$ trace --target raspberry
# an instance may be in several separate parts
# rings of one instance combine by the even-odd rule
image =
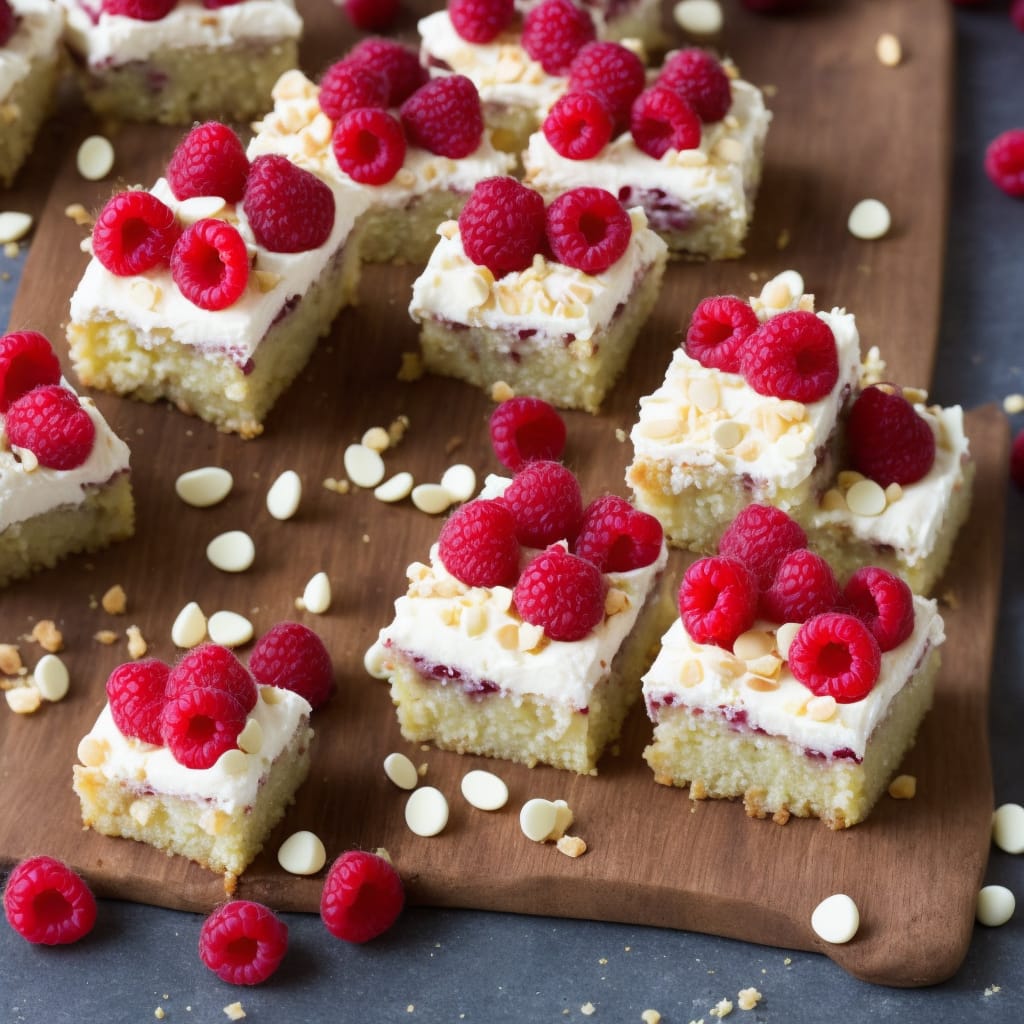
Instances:
[[[613,127],[612,116],[602,99],[592,92],[569,92],[561,97],[550,110],[542,125],[543,133],[554,150],[560,155],[568,159],[579,160],[589,159],[597,155],[611,139]]]
[[[106,693],[114,723],[122,734],[158,746],[162,744],[160,720],[170,668],[158,659],[151,658],[122,664],[111,673],[106,684]]]
[[[787,554],[779,566],[772,584],[760,594],[759,614],[775,623],[804,622],[816,615],[834,610],[840,601],[840,589],[830,565],[820,556],[806,549],[798,549]]]
[[[929,425],[898,390],[889,385],[875,385],[864,389],[851,407],[847,420],[847,450],[850,463],[854,469],[875,481],[883,488],[894,482],[904,485],[921,480],[932,467],[935,455],[935,437]]]
[[[834,336],[828,325],[814,313],[798,310],[782,313],[771,318],[750,335],[740,354],[741,370],[751,387],[760,394],[809,404],[828,395],[838,379],[838,355]]]
[[[302,624],[287,621],[279,623],[261,637],[250,654],[248,666],[257,683],[291,690],[303,697],[315,708],[323,704],[330,695],[334,683],[331,658],[323,642],[315,632]]]
[[[0,0],[0,46],[5,46],[14,32],[17,25],[18,19],[10,5],[8,0]]]
[[[93,253],[102,265],[113,274],[120,276],[137,275],[167,261],[181,230],[171,209],[149,192],[132,190],[115,194],[107,203],[99,215],[93,228],[92,241]]]
[[[914,627],[914,608],[912,591],[906,582],[892,573],[878,567],[869,566],[857,570],[850,578],[843,591],[843,597],[850,612],[865,622],[883,653],[896,648],[910,636]]]
[[[217,690],[227,692],[239,705],[246,714],[252,710],[258,698],[256,687],[249,672],[229,649],[213,643],[207,643],[188,652],[170,671],[166,685],[166,695],[168,699],[194,689]]]
[[[212,121],[195,126],[176,148],[168,164],[166,176],[171,189],[177,199],[182,200],[197,196],[220,196],[229,203],[237,203],[242,199],[249,170],[249,163],[240,139],[232,129],[221,123]]]
[[[544,202],[539,193],[510,177],[497,177],[483,180],[477,184],[458,218],[460,233],[466,256],[476,264],[486,266],[497,279],[511,272],[524,270],[532,264],[534,254],[540,252],[545,244],[545,219]]]
[[[1010,461],[1010,472],[1011,478],[1017,487],[1024,490],[1024,430],[1021,430],[1016,436],[1012,445]]]
[[[543,2],[529,11],[525,18],[522,35],[522,46],[532,59],[540,62],[545,72],[551,75],[564,75],[568,73],[572,62],[584,45],[594,40],[596,33],[593,21],[588,13],[569,0],[543,0]]]
[[[790,645],[788,656],[789,667],[795,678],[818,696],[831,696],[839,703],[851,703],[861,700],[869,694],[879,675],[881,660],[879,645],[864,623],[854,615],[832,612],[815,616],[803,624]]]
[[[663,531],[660,522],[652,516],[636,509],[621,497],[610,495],[595,500],[584,510],[580,526],[573,548],[575,554],[595,564],[601,572],[626,572],[651,565],[660,554],[663,538]]]
[[[450,75],[433,79],[414,92],[401,106],[400,114],[402,125],[410,142],[434,154],[456,159],[467,157],[480,146],[484,130],[482,108],[477,88],[470,79],[462,75]]]
[[[514,472],[518,472],[528,462],[534,460],[558,460],[564,450],[566,438],[565,423],[555,408],[542,399],[529,396],[516,396],[499,404],[490,417],[489,428],[492,445],[499,461]]]
[[[383,72],[350,59],[335,62],[326,72],[321,81],[319,97],[320,107],[327,116],[336,121],[351,110],[365,107],[385,109],[387,105],[389,88],[387,79]]]
[[[734,296],[725,295],[706,298],[701,301],[695,309],[686,333],[684,348],[688,355],[706,367],[733,373],[740,372],[740,352],[747,339],[759,326],[758,318],[749,304]]]
[[[783,511],[772,506],[752,504],[741,511],[722,535],[718,547],[718,554],[741,561],[755,575],[759,590],[765,590],[771,585],[784,558],[790,553],[806,546],[807,538],[803,529]]]
[[[491,42],[498,34],[510,24],[514,15],[514,0],[449,0],[448,13],[456,32],[463,38],[472,43],[483,44]]]
[[[643,63],[635,53],[618,43],[612,42],[593,42],[587,44],[578,52],[569,69],[569,92],[591,92],[600,97],[611,115],[617,129],[628,126],[630,111],[633,103],[643,90],[645,83],[645,73]]]
[[[374,31],[385,30],[390,27],[397,17],[399,6],[399,0],[343,0],[343,10],[356,28],[365,31]]]
[[[61,376],[60,366],[49,340],[43,335],[34,331],[19,331],[0,337],[0,413],[6,412],[12,403],[37,386],[59,384]]]
[[[1024,197],[1024,129],[1014,129],[1003,132],[987,146],[984,163],[986,172],[991,180],[1008,195],[1018,198]]]
[[[332,147],[338,167],[356,182],[371,185],[382,185],[391,181],[403,165],[406,154],[405,136],[399,121],[386,110],[368,107],[351,110],[344,114],[336,125],[332,140]]]
[[[137,20],[154,21],[164,18],[177,4],[177,0],[102,0],[102,9],[104,13],[123,16]]]
[[[288,927],[271,910],[262,904],[245,900],[235,900],[218,908],[204,922],[199,937],[199,955],[202,962],[222,980],[235,985],[254,985],[263,982],[276,971],[287,951]]]
[[[594,564],[568,552],[557,544],[536,556],[524,569],[513,591],[513,602],[519,614],[525,622],[542,627],[546,636],[552,640],[570,642],[582,639],[604,618],[605,584],[600,572]]]
[[[685,573],[679,591],[679,609],[686,631],[694,641],[700,644],[714,644],[730,651],[736,638],[752,626],[756,618],[758,591],[756,579],[750,570],[740,562],[732,558],[717,556],[703,558],[691,564]]]
[[[547,237],[556,260],[567,266],[581,270],[589,274],[598,274],[612,266],[626,252],[632,232],[632,223],[628,214],[616,197],[604,189],[592,187],[579,187],[564,193],[551,203],[546,212]]]
[[[364,943],[380,935],[391,927],[399,916],[404,904],[404,890],[400,876],[389,860],[372,853],[360,851],[348,851],[336,859],[329,870],[322,890],[320,913],[327,930],[336,937],[354,943]]]
[[[678,92],[660,86],[656,86],[641,93],[632,106],[630,114],[630,130],[636,145],[640,150],[656,159],[660,159],[667,151],[693,149],[699,146],[701,139],[701,127],[698,115]]]
[[[702,122],[711,123],[721,121],[729,111],[732,101],[730,82],[722,66],[717,59],[705,50],[692,48],[678,51],[669,57],[657,79],[657,85],[675,90],[687,100]]]
[[[502,500],[512,513],[515,520],[517,540],[527,547],[542,548],[563,539],[572,540],[578,531],[582,514],[582,499],[579,484],[574,474],[558,461],[531,461],[517,474],[505,490]]]
[[[249,255],[244,241],[236,227],[220,219],[207,218],[198,221],[188,227],[179,238],[171,254],[172,278],[186,299],[204,310],[221,310],[234,304],[245,291],[249,276]]]
[[[95,427],[91,418],[73,392],[59,385],[43,385],[30,391],[13,402],[6,412],[6,431],[9,444],[30,450],[42,466],[59,470],[70,470],[82,465],[89,457],[95,441]]]
[[[1024,0],[1013,0],[1010,11],[1010,17],[1012,22],[1019,31],[1024,32]]]
[[[243,208],[257,242],[269,251],[292,253],[315,249],[327,242],[333,228],[335,213],[334,195],[328,185],[313,174],[280,155],[269,154],[258,157],[252,162],[243,203]]]
[[[439,555],[447,571],[469,587],[511,586],[517,577],[520,556],[519,543],[516,538],[516,523],[512,513],[501,500],[477,499],[459,508],[445,523],[439,537]]]
[[[80,876],[60,861],[47,856],[36,856],[20,862],[11,872],[3,896],[5,914],[12,928],[28,941],[35,944],[56,945],[76,942],[90,932],[94,925],[97,912],[96,902],[90,890]]]
[[[246,714],[237,700],[225,689],[192,688],[168,697],[161,714],[160,726],[162,740],[177,762],[188,768],[202,769],[211,768],[226,751],[236,748],[238,736],[246,723]]]
[[[383,74],[388,81],[389,90],[387,102],[388,107],[398,106],[417,89],[428,81],[428,72],[420,63],[417,52],[394,41],[376,37],[371,37],[360,42],[349,53],[348,60],[361,63]]]

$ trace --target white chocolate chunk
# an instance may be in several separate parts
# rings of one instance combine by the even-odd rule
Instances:
[[[298,509],[302,493],[302,482],[298,474],[292,470],[286,470],[278,476],[268,491],[266,499],[266,505],[271,516],[280,521],[285,521],[293,517]]]
[[[465,502],[475,494],[477,489],[477,479],[475,471],[469,466],[465,464],[456,464],[449,467],[442,476],[440,486],[446,490],[454,502]]]
[[[421,511],[432,515],[439,514],[447,510],[452,505],[452,495],[446,488],[439,484],[428,483],[416,486],[412,492],[412,500],[415,507]]]
[[[673,9],[673,19],[681,30],[695,36],[712,36],[720,32],[723,24],[723,15],[721,6],[717,0],[678,0]]]
[[[208,623],[208,630],[210,638],[213,642],[229,648],[237,647],[249,642],[254,634],[253,624],[246,618],[240,614],[229,610],[222,610],[211,614]]]
[[[853,236],[865,240],[875,240],[883,237],[889,232],[891,225],[891,215],[887,207],[879,199],[863,199],[855,205],[849,214],[848,223],[848,229]]]
[[[242,572],[251,567],[255,557],[255,547],[252,539],[245,531],[235,530],[220,534],[208,543],[206,552],[208,560],[217,568],[225,572]]]
[[[413,833],[422,837],[431,837],[439,834],[447,825],[449,810],[447,800],[439,790],[433,787],[427,786],[415,790],[410,796],[405,806],[405,816],[406,824]]]
[[[179,498],[187,504],[200,508],[213,506],[226,498],[233,486],[233,478],[230,472],[222,468],[214,466],[206,466],[180,474],[175,483],[175,489]]]
[[[382,643],[378,640],[367,650],[364,656],[364,668],[371,677],[382,680],[389,679],[390,671],[387,650]]]
[[[307,583],[301,599],[306,610],[313,614],[324,614],[329,610],[332,599],[331,585],[329,578],[325,572],[318,572]]]
[[[520,810],[520,827],[526,837],[536,842],[544,842],[555,828],[557,817],[557,810],[553,802],[542,798],[534,798],[527,801]]]
[[[80,144],[76,156],[76,166],[79,173],[84,179],[91,181],[99,181],[106,177],[113,167],[115,156],[114,147],[108,139],[101,135],[91,135]]]
[[[1024,853],[1024,807],[1014,803],[1008,803],[1000,806],[993,815],[993,840],[997,847],[1005,852],[1012,854],[1019,854]]]
[[[319,837],[312,832],[303,830],[292,834],[282,844],[278,851],[278,862],[283,869],[291,874],[305,876],[316,874],[326,864],[326,849]]]
[[[404,790],[412,790],[416,788],[419,779],[416,767],[406,755],[399,752],[391,752],[385,759],[383,765],[386,776],[394,785]]]
[[[238,747],[247,754],[255,755],[261,752],[264,741],[264,731],[258,720],[250,717],[239,734],[237,740]]]
[[[1015,911],[1015,897],[1011,890],[1001,885],[989,885],[982,888],[978,895],[976,910],[976,917],[981,924],[991,927],[998,927],[1007,923],[1012,917]]]
[[[797,623],[791,622],[782,624],[776,631],[776,643],[779,654],[784,659],[788,658],[788,654],[791,643],[795,638],[803,623]]]
[[[346,448],[343,459],[347,476],[353,484],[368,489],[376,487],[385,477],[385,465],[379,453],[373,449],[361,444],[351,444]]]
[[[198,603],[192,601],[185,605],[178,614],[172,626],[171,633],[172,642],[179,648],[190,649],[199,645],[207,636],[207,620]]]
[[[846,894],[834,894],[818,904],[811,916],[811,925],[816,934],[825,941],[834,944],[843,944],[850,941],[856,934],[860,922],[859,911],[854,901]]]
[[[5,211],[0,213],[0,244],[15,243],[27,235],[33,224],[33,219],[29,214],[17,211]]]
[[[33,673],[33,683],[43,699],[52,702],[61,701],[66,695],[69,688],[69,676],[68,669],[60,658],[54,654],[46,654],[38,662]]]
[[[879,515],[885,510],[887,502],[885,491],[878,483],[869,479],[863,479],[852,485],[846,495],[846,502],[849,509],[856,515],[871,517]]]
[[[488,771],[482,770],[472,770],[463,777],[461,784],[461,791],[466,800],[474,807],[481,810],[490,811],[497,810],[505,806],[508,800],[509,793],[507,785],[500,777]]]
[[[412,492],[414,485],[414,479],[411,473],[403,471],[391,477],[376,487],[373,492],[375,498],[386,503],[394,503],[405,499]]]

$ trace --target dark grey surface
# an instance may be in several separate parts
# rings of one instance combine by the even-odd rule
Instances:
[[[674,931],[464,911],[408,910],[389,934],[364,948],[331,940],[315,915],[288,915],[290,950],[280,971],[266,985],[246,990],[222,983],[200,965],[196,952],[201,917],[118,902],[102,902],[96,931],[76,947],[35,949],[0,923],[0,1023],[152,1021],[159,1006],[170,1024],[227,1021],[222,1008],[239,999],[251,1021],[557,1022],[570,1021],[640,1022],[644,1009],[657,1009],[666,1024],[715,1019],[707,1012],[721,999],[753,985],[765,995],[755,1012],[734,1011],[730,1021],[803,1024],[841,1015],[849,1020],[898,1019],[904,1024],[939,1021],[1019,1021],[1024,1019],[1024,861],[993,849],[986,880],[1009,886],[1023,903],[1012,921],[1000,929],[977,927],[965,964],[949,983],[926,990],[889,990],[857,981],[823,957]],[[942,328],[933,397],[944,404],[980,405],[1024,389],[1024,201],[1012,201],[990,185],[982,169],[983,146],[1002,129],[1024,126],[1024,36],[1011,27],[1003,3],[957,14],[957,128]],[[992,690],[991,726],[996,802],[1024,802],[1024,758],[1019,737],[1024,715],[1024,541],[1021,530],[1024,496],[1012,491],[1008,500],[1005,573]],[[15,271],[11,281],[0,281],[0,322],[6,321],[20,264],[5,260],[0,268]],[[907,878],[907,885],[929,885],[927,878]]]

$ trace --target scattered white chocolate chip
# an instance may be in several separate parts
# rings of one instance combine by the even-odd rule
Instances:
[[[885,204],[878,200],[869,198],[859,201],[850,212],[848,220],[848,229],[851,234],[862,240],[874,240],[882,238],[889,232],[891,225],[891,215]]]
[[[915,776],[907,774],[901,774],[894,778],[890,783],[888,787],[888,795],[894,799],[913,799],[916,795],[917,781]]]
[[[787,659],[790,646],[803,624],[801,623],[790,622],[780,625],[776,632],[776,646],[781,657]]]
[[[182,501],[194,507],[210,507],[222,501],[231,491],[233,484],[232,474],[228,470],[214,466],[206,466],[182,473],[175,482],[175,489],[178,496]]]
[[[225,572],[241,572],[247,570],[253,563],[255,556],[255,546],[251,537],[242,530],[224,532],[211,540],[206,549],[207,558],[215,567]]]
[[[500,777],[486,770],[472,770],[463,777],[461,784],[461,791],[466,800],[474,807],[481,810],[492,811],[502,808],[507,803],[509,794],[507,785]]]
[[[555,828],[557,817],[557,810],[553,802],[542,798],[534,798],[527,801],[520,810],[520,827],[526,837],[536,842],[544,842]]]
[[[673,18],[681,30],[695,36],[711,36],[720,32],[723,24],[723,12],[718,0],[678,0],[673,9]]]
[[[305,876],[316,874],[326,864],[326,850],[324,844],[317,835],[309,831],[303,830],[292,834],[282,844],[278,851],[278,862],[283,869],[291,874]]]
[[[16,713],[25,715],[33,713],[41,706],[41,693],[33,686],[16,686],[3,692],[11,710]]]
[[[292,470],[286,470],[278,476],[268,491],[266,498],[266,506],[272,517],[280,521],[288,520],[294,516],[298,509],[302,493],[302,482],[298,474]]]
[[[207,620],[198,603],[193,601],[186,604],[177,615],[171,629],[171,640],[179,648],[190,649],[199,645],[207,636]]]
[[[17,211],[2,211],[0,215],[0,244],[6,245],[17,241],[27,235],[33,224],[33,219],[29,214]]]
[[[439,514],[447,510],[451,505],[453,500],[450,492],[440,484],[428,483],[416,486],[412,491],[412,500],[415,507],[421,511],[432,515]]]
[[[433,787],[425,786],[416,790],[410,795],[405,808],[405,816],[406,824],[413,833],[422,837],[431,837],[439,834],[447,825],[449,810],[447,800],[439,790]]]
[[[101,135],[91,135],[80,144],[76,156],[76,166],[79,173],[84,179],[91,181],[99,181],[106,177],[113,167],[115,156],[114,147],[108,139]]]
[[[418,775],[416,767],[406,755],[399,752],[392,752],[385,758],[383,766],[386,775],[393,784],[404,790],[414,790],[418,783]]]
[[[231,649],[248,643],[254,635],[254,625],[247,618],[240,614],[229,610],[223,610],[213,613],[210,617],[207,624],[210,639],[215,643]]]
[[[364,668],[371,677],[382,680],[389,679],[390,673],[387,650],[382,643],[378,640],[368,648],[364,656]]]
[[[879,36],[876,42],[875,50],[876,56],[880,63],[888,67],[896,67],[902,62],[902,46],[898,37],[892,33],[886,32]]]
[[[384,503],[394,503],[405,499],[412,492],[414,485],[414,479],[411,473],[403,471],[396,474],[374,488],[373,496]]]
[[[33,684],[43,699],[52,702],[61,701],[66,695],[69,688],[69,675],[67,667],[57,655],[51,654],[46,654],[38,662],[33,672]]]
[[[1000,850],[1012,854],[1019,854],[1024,853],[1024,807],[1014,803],[1007,803],[1000,806],[994,813],[992,835],[994,843]]]
[[[980,890],[977,901],[976,914],[977,919],[981,924],[991,927],[998,927],[1007,923],[1013,916],[1015,909],[1015,897],[1011,890],[1001,885],[987,885]]]
[[[860,922],[859,911],[854,901],[846,894],[835,894],[820,902],[811,914],[811,925],[816,934],[825,941],[834,944],[843,944],[850,941],[856,934]]]
[[[313,614],[324,614],[329,610],[332,599],[331,586],[329,578],[326,573],[321,571],[315,574],[306,585],[301,599],[304,609]]]
[[[226,200],[218,196],[192,196],[179,203],[176,212],[177,219],[187,226],[200,220],[217,217],[226,207]]]
[[[369,489],[376,487],[385,477],[385,465],[379,453],[373,449],[361,444],[351,444],[345,450],[343,460],[346,473],[351,482],[357,486]]]
[[[441,477],[440,486],[445,489],[455,502],[465,502],[475,494],[477,487],[477,480],[475,471],[469,466],[465,464],[456,464],[449,467]]]
[[[1013,393],[1005,396],[1002,403],[1005,414],[1014,415],[1024,411],[1024,394],[1018,393]]]

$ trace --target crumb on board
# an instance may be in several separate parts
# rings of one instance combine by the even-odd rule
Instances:
[[[63,635],[52,620],[47,619],[36,622],[29,637],[50,653],[57,653],[63,649]]]

